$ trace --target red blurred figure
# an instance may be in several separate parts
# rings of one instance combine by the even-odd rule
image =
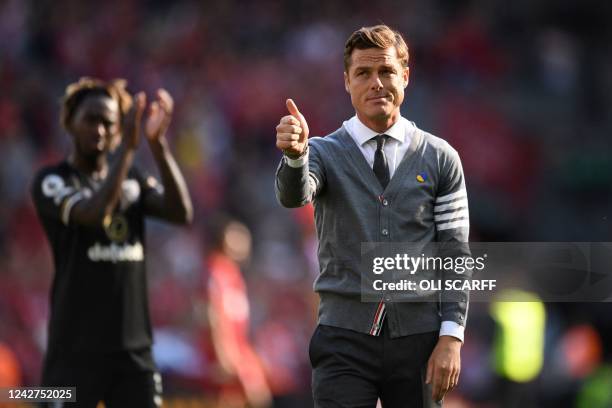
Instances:
[[[206,287],[208,302],[207,311],[210,322],[210,333],[217,361],[220,367],[231,379],[222,383],[217,406],[223,407],[248,405],[254,407],[266,407],[271,405],[271,393],[266,378],[264,368],[249,339],[249,305],[246,286],[238,264],[247,259],[251,251],[251,235],[246,226],[234,220],[225,218],[218,221],[213,229],[213,244],[205,262],[209,273]]]
[[[15,354],[9,346],[0,342],[0,387],[15,387],[21,385],[21,370],[17,358]]]

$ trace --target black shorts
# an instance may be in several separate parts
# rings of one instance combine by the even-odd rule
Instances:
[[[60,386],[67,387],[76,387],[76,403],[57,404],[57,403],[42,404],[41,407],[59,407],[57,406],[95,408],[99,401],[104,401],[106,408],[137,407],[152,408],[161,406],[161,396],[162,392],[161,377],[155,366],[150,348],[137,350],[108,353],[91,353],[87,352],[71,353],[49,352],[45,358],[42,380],[42,387]]]

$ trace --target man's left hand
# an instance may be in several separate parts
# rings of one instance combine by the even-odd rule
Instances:
[[[150,142],[155,141],[159,141],[166,133],[172,117],[174,102],[170,94],[164,89],[160,89],[157,91],[156,100],[151,103],[145,123],[145,132],[147,137]]]
[[[458,383],[461,365],[460,356],[460,351],[462,344],[461,340],[452,336],[442,335],[439,339],[429,359],[427,368],[426,381],[427,384],[432,383],[432,396],[435,401],[439,401],[443,399],[446,393],[456,387]]]

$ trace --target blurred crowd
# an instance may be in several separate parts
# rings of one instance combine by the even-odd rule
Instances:
[[[29,197],[29,185],[36,168],[67,156],[72,142],[59,125],[59,100],[67,85],[82,76],[127,78],[131,91],[167,88],[177,101],[171,130],[171,143],[187,179],[196,211],[194,227],[181,230],[152,221],[147,225],[150,304],[155,328],[155,355],[164,377],[165,395],[197,395],[215,401],[221,391],[230,392],[232,380],[216,356],[210,316],[210,261],[213,239],[210,221],[222,216],[237,220],[247,226],[253,241],[251,255],[237,262],[245,283],[246,301],[229,302],[227,312],[245,314],[250,344],[261,366],[277,407],[309,406],[310,372],[307,352],[310,335],[316,323],[317,298],[311,288],[318,271],[312,209],[283,210],[274,199],[273,178],[280,154],[275,148],[274,128],[285,109],[285,99],[292,96],[307,119],[313,135],[327,135],[354,113],[341,76],[344,40],[358,27],[383,22],[403,32],[410,48],[410,81],[402,114],[426,130],[449,141],[461,154],[470,198],[473,241],[612,241],[612,115],[612,55],[608,51],[612,2],[598,1],[379,1],[217,1],[109,0],[104,2],[4,0],[0,2],[0,318],[0,384],[37,385],[45,342],[52,263],[48,246]],[[541,367],[528,379],[515,378],[499,366],[505,336],[512,336],[490,304],[472,304],[463,354],[462,382],[447,404],[452,407],[543,406],[612,407],[612,327],[610,303],[546,304]],[[142,145],[138,165],[155,173],[150,152]]]

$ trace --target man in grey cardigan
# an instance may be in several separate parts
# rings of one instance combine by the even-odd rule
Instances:
[[[440,293],[440,302],[401,302],[396,294],[383,291],[379,302],[362,302],[360,264],[362,243],[408,242],[449,244],[449,255],[455,257],[468,256],[468,252],[452,244],[468,242],[469,218],[463,173],[457,152],[445,141],[423,131],[401,116],[400,109],[409,80],[408,49],[401,34],[383,25],[360,28],[349,37],[344,49],[344,80],[356,115],[343,123],[342,127],[326,137],[308,139],[309,131],[306,120],[292,100],[287,100],[288,115],[283,117],[277,127],[277,147],[284,153],[276,175],[275,189],[278,200],[284,207],[298,207],[313,202],[319,245],[320,274],[314,286],[320,296],[319,323],[311,340],[309,353],[313,371],[313,395],[317,407],[374,408],[379,398],[384,407],[422,407],[441,406],[444,395],[457,385],[460,371],[460,356],[468,304],[468,292]]]

